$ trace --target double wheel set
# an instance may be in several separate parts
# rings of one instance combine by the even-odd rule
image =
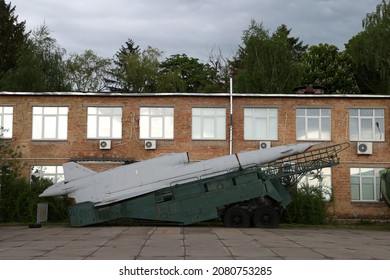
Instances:
[[[278,226],[280,221],[281,212],[279,208],[271,205],[267,205],[261,204],[254,208],[249,205],[235,205],[228,207],[222,216],[222,220],[225,227],[244,228],[252,227],[261,228],[274,228]]]

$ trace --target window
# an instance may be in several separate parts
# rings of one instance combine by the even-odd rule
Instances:
[[[172,108],[143,107],[140,108],[140,139],[174,139],[174,109]]]
[[[122,107],[88,107],[87,133],[87,139],[122,139]]]
[[[297,140],[331,140],[331,132],[330,109],[296,109],[296,130]]]
[[[31,172],[32,179],[35,178],[50,179],[53,183],[57,183],[61,181],[64,181],[64,173],[63,166],[33,166]]]
[[[350,141],[384,141],[384,109],[349,109],[350,133]]]
[[[0,138],[3,138],[8,139],[12,138],[13,120],[13,107],[7,106],[0,106],[0,130],[1,128],[0,134]]]
[[[226,140],[226,108],[192,108],[192,139],[199,140]]]
[[[68,107],[33,107],[33,123],[32,140],[67,140],[67,127]]]
[[[380,197],[380,178],[379,171],[383,169],[380,168],[350,168],[350,173],[351,201],[379,201]]]
[[[278,110],[274,108],[244,108],[244,140],[277,140],[278,136]]]
[[[298,184],[298,188],[305,186],[321,188],[323,195],[324,200],[329,201],[330,201],[332,193],[331,168],[324,168],[319,171],[320,172],[315,172],[315,171],[305,175],[302,177]]]

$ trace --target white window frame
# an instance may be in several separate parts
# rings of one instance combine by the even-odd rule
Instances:
[[[354,167],[350,169],[350,179],[351,201],[354,202],[379,202],[381,197],[380,188],[380,176],[379,172],[384,168],[374,168]],[[364,180],[370,180],[373,182],[372,187],[373,198],[369,199],[363,197],[364,195]],[[355,180],[356,178],[358,185],[357,183],[358,191],[358,198],[353,198],[353,192],[352,188]],[[365,187],[370,187],[369,185]]]
[[[306,185],[310,187],[320,187],[323,192],[323,199],[326,201],[330,201],[332,193],[332,169],[328,167],[322,169],[318,172],[314,171],[308,174],[306,174],[299,180],[298,184],[298,188],[302,188],[301,187]]]
[[[33,106],[33,118],[32,125],[33,123],[32,136],[32,140],[45,140],[62,141],[67,140],[68,118],[68,107],[57,107],[51,106],[47,107],[41,106]]]
[[[109,107],[93,106],[89,106],[87,109],[87,139],[122,139],[122,107],[116,106]]]
[[[170,140],[174,139],[174,107],[140,107],[140,118],[139,122],[140,130],[140,139],[163,139]]]
[[[278,108],[244,108],[244,140],[272,140],[274,141],[278,140]]]
[[[192,140],[226,140],[226,108],[203,108],[197,107],[192,109]]]
[[[296,108],[296,139],[300,141],[311,140],[316,140],[327,141],[331,140],[331,108]],[[310,122],[312,121],[317,122],[318,126],[317,130],[314,132],[319,136],[311,136],[310,127]],[[313,110],[318,110],[318,114],[314,115],[310,114],[310,111],[315,111]],[[302,136],[298,130],[301,127],[303,127],[304,132]],[[301,110],[304,114],[299,114]],[[329,128],[329,131],[325,130]]]
[[[385,130],[384,132],[385,125],[384,108],[350,108],[349,113],[350,141],[385,141]],[[363,130],[364,123],[368,123],[370,127],[369,136],[365,136]],[[372,111],[371,116],[363,114],[365,112],[369,112],[367,111]]]
[[[1,129],[0,134],[1,132],[0,138],[7,139],[12,139],[13,131],[13,107],[11,106],[0,106],[0,127]]]
[[[35,177],[44,179],[48,179],[52,181],[53,183],[57,183],[63,181],[64,181],[65,177],[64,176],[64,170],[62,165],[58,166],[48,166],[41,165],[37,166],[32,166],[31,169],[31,177]]]

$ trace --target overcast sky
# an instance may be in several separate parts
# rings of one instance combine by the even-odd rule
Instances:
[[[27,31],[37,28],[45,22],[59,45],[69,53],[81,53],[90,48],[101,57],[112,58],[129,37],[144,50],[148,45],[164,52],[165,56],[184,53],[206,62],[211,51],[220,49],[225,57],[232,58],[241,42],[243,31],[247,29],[252,18],[261,24],[272,33],[281,23],[292,29],[291,35],[300,38],[304,44],[315,45],[322,43],[335,44],[341,51],[351,37],[362,31],[362,20],[368,12],[373,12],[381,0],[220,0],[85,0],[69,1],[47,0],[4,0],[15,6],[19,22],[26,21]]]

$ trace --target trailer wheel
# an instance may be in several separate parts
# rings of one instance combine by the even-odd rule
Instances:
[[[225,227],[245,228],[250,226],[250,215],[248,211],[247,210],[240,207],[230,207],[225,213],[223,217],[223,223]]]
[[[253,217],[253,223],[255,227],[260,228],[274,228],[278,226],[279,224],[280,218],[279,214],[276,209],[270,206],[259,206],[255,211]]]

